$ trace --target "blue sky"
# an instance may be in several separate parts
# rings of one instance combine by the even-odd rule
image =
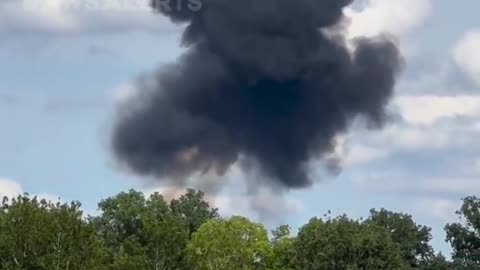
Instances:
[[[351,18],[349,36],[372,35],[387,31],[397,36],[407,63],[396,89],[396,95],[391,107],[397,118],[382,130],[370,132],[358,127],[339,139],[338,153],[346,158],[339,176],[330,176],[314,170],[320,181],[310,189],[284,192],[280,199],[267,189],[259,187],[256,195],[250,195],[238,188],[245,176],[235,169],[227,177],[224,192],[210,199],[226,214],[241,214],[260,219],[267,219],[268,224],[287,222],[295,227],[307,222],[310,217],[323,215],[330,209],[334,215],[346,213],[354,217],[367,216],[369,208],[382,208],[411,213],[418,222],[433,227],[435,249],[449,253],[442,230],[445,223],[457,221],[454,212],[460,206],[460,198],[480,193],[480,145],[477,138],[480,134],[480,92],[480,22],[477,17],[480,4],[477,0],[450,1],[446,0],[367,0],[358,2],[346,12]],[[0,147],[0,195],[13,195],[23,191],[47,197],[82,201],[87,212],[95,212],[97,201],[119,191],[134,188],[146,191],[159,190],[172,194],[179,193],[175,189],[163,187],[155,181],[144,181],[123,171],[113,161],[108,149],[109,131],[115,106],[134,92],[132,80],[174,60],[184,50],[179,47],[180,29],[142,9],[132,8],[114,12],[106,10],[65,9],[61,7],[72,0],[42,0],[42,9],[28,10],[23,9],[40,0],[3,0],[0,4]],[[251,204],[264,209],[261,214],[251,211]]]

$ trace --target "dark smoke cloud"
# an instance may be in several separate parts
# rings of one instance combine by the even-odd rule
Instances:
[[[312,184],[307,165],[312,159],[320,159],[333,151],[335,136],[347,131],[349,124],[359,117],[380,126],[386,118],[385,108],[390,99],[401,62],[397,45],[386,36],[371,39],[361,38],[356,40],[352,52],[347,48],[341,27],[337,27],[343,18],[343,8],[352,2],[348,0],[212,0],[169,1],[170,6],[165,6],[165,1],[159,0],[151,5],[176,23],[187,23],[182,42],[189,49],[177,62],[164,67],[153,77],[138,84],[139,94],[127,104],[120,107],[117,121],[113,131],[112,146],[117,159],[136,173],[161,179],[173,179],[174,183],[180,185],[194,173],[216,173],[221,175],[241,157],[263,174],[270,184],[291,188],[305,187]]]

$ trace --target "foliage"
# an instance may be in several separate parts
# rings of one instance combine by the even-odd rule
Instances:
[[[445,228],[447,235],[446,239],[451,245],[453,249],[452,257],[457,268],[460,267],[463,269],[480,269],[480,199],[476,197],[472,196],[463,199],[463,203],[460,210],[456,212],[462,220],[464,218],[464,224],[459,223],[447,224]]]
[[[178,217],[182,220],[186,230],[187,230],[189,236],[197,230],[205,221],[219,217],[217,208],[211,208],[209,204],[204,197],[204,193],[200,191],[196,191],[192,189],[188,189],[184,195],[181,195],[179,199],[173,199],[170,204],[170,207],[174,215]]]
[[[341,270],[345,269],[352,270],[362,269],[367,270],[381,269],[385,270],[394,269],[400,269],[403,263],[401,259],[400,253],[395,244],[392,240],[389,233],[382,227],[352,220],[344,216],[336,218],[325,220],[314,218],[300,229],[295,245],[297,253],[296,264],[296,269],[314,270]]]
[[[198,231],[193,234],[190,242],[187,247],[187,256],[191,269],[202,270],[216,269],[217,270],[227,270],[236,269],[240,270],[255,269],[265,269],[268,265],[268,261],[272,254],[271,247],[268,240],[267,232],[261,224],[254,223],[243,217],[233,217],[227,220],[213,219],[203,224]]]
[[[263,225],[238,216],[225,219],[219,217],[217,209],[212,208],[201,191],[190,189],[177,199],[167,202],[161,194],[155,193],[147,197],[141,192],[130,190],[102,200],[99,204],[100,215],[84,219],[79,202],[65,203],[54,203],[24,194],[13,199],[4,198],[0,206],[0,269],[11,270],[218,270],[253,270],[258,269],[275,270],[480,270],[480,199],[474,196],[463,199],[463,205],[457,213],[461,219],[458,223],[446,224],[445,229],[447,235],[446,240],[453,247],[452,261],[447,260],[442,254],[435,254],[430,244],[431,237],[430,228],[416,223],[410,215],[384,210],[371,210],[370,215],[366,220],[352,220],[346,216],[313,218],[294,235],[289,225],[282,225],[271,231],[270,238]]]
[[[445,257],[440,253],[440,254],[430,257],[428,261],[425,261],[421,262],[419,269],[424,270],[449,270],[456,269],[460,270],[460,268],[451,268],[453,267],[452,263],[447,261]]]
[[[127,193],[121,193],[111,198],[101,201],[99,205],[102,214],[93,220],[99,233],[105,241],[110,253],[113,269],[123,270],[160,269],[178,269],[181,265],[181,260],[187,241],[187,233],[181,220],[171,212],[162,195],[154,193],[147,200],[142,193],[132,190]]]
[[[291,237],[290,233],[291,229],[288,225],[282,225],[272,231],[273,238],[272,241],[273,254],[272,263],[272,268],[278,270],[284,270],[295,269],[294,261],[296,257],[296,253],[294,245],[295,241],[295,238]]]
[[[417,225],[413,220],[411,216],[406,214],[393,212],[382,209],[378,211],[373,208],[370,212],[370,216],[366,221],[366,223],[376,225],[385,228],[390,234],[393,241],[398,247],[400,249],[402,258],[412,267],[417,267],[426,261],[430,260],[434,256],[433,249],[429,244],[431,238],[431,228],[425,226]]]
[[[26,194],[8,201],[5,197],[0,209],[0,269],[56,269],[81,270],[104,269],[103,264],[106,253],[101,239],[96,236],[94,227],[82,220],[82,213],[80,209],[80,203],[74,201],[70,204],[52,203],[45,200],[39,200],[35,197],[31,198]]]

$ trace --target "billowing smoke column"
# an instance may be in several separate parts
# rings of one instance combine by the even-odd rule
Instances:
[[[343,8],[350,4],[351,0],[192,0],[183,2],[159,0],[151,5],[174,22],[187,24],[182,43],[189,49],[176,63],[164,67],[153,77],[138,84],[139,95],[120,108],[117,121],[114,127],[112,144],[116,157],[127,167],[140,175],[172,180],[178,185],[185,185],[185,180],[194,173],[215,173],[221,175],[241,157],[262,174],[268,183],[289,188],[310,186],[314,180],[310,178],[307,164],[312,160],[321,158],[332,152],[336,135],[346,132],[352,120],[361,117],[377,125],[385,120],[385,108],[391,98],[396,76],[401,64],[399,52],[394,42],[385,37],[356,39],[353,49],[348,49],[340,24],[343,18]]]

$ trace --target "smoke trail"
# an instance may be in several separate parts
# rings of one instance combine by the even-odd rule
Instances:
[[[350,0],[208,0],[173,1],[157,0],[151,5],[174,22],[187,24],[182,43],[189,49],[177,62],[162,68],[153,77],[138,83],[139,95],[120,108],[113,132],[112,146],[117,159],[137,174],[172,180],[177,185],[185,185],[185,179],[195,173],[223,175],[241,157],[265,176],[267,183],[288,188],[306,187],[312,184],[307,167],[309,161],[324,157],[333,151],[335,137],[345,132],[354,119],[361,117],[381,126],[385,119],[385,108],[392,96],[396,76],[400,68],[401,60],[397,46],[386,35],[370,39],[360,38],[354,41],[354,50],[349,50],[339,24],[343,18],[343,8],[350,4]],[[214,180],[212,185],[220,185]]]

